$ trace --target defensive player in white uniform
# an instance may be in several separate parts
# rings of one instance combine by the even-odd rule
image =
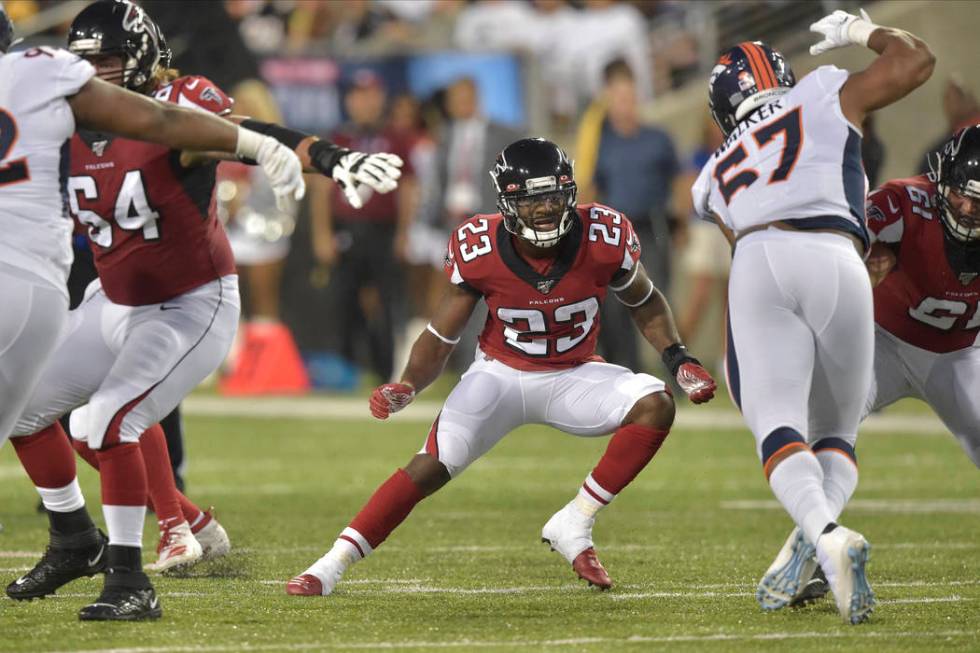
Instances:
[[[5,307],[0,319],[0,444],[5,442],[68,318],[67,274],[72,260],[71,239],[72,222],[65,209],[64,189],[67,143],[77,126],[163,144],[178,149],[227,152],[257,160],[268,173],[279,196],[301,197],[304,191],[301,164],[295,153],[270,137],[238,127],[222,119],[196,111],[156,102],[94,78],[94,67],[62,49],[38,48],[8,54],[14,28],[4,10],[0,7],[0,227],[5,235],[0,241],[0,303]]]
[[[787,582],[787,570],[805,564],[814,566],[813,547],[846,622],[863,622],[873,609],[874,597],[864,575],[869,546],[863,536],[835,522],[857,483],[854,448],[858,423],[871,380],[874,342],[871,289],[861,256],[869,245],[864,213],[866,182],[861,161],[861,124],[867,113],[894,102],[924,82],[933,70],[934,58],[924,43],[904,32],[875,25],[868,19],[837,11],[810,27],[826,38],[811,48],[812,55],[851,44],[865,45],[880,55],[866,70],[853,74],[832,66],[822,66],[797,83],[783,56],[757,41],[739,44],[722,55],[709,80],[709,106],[726,139],[703,169],[692,190],[695,208],[703,218],[714,218],[736,243],[729,287],[729,333],[727,367],[731,392],[756,440],[756,447],[772,490],[798,527],[760,584],[758,598],[764,609],[778,609],[796,598],[802,584]]]

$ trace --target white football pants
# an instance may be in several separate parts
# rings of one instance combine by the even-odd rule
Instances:
[[[914,397],[927,402],[957,439],[973,463],[980,468],[980,346],[947,353],[934,353],[909,344],[876,326],[875,341],[874,379],[862,417],[905,397]]]
[[[19,268],[0,263],[0,352],[0,447],[8,438],[40,378],[45,365],[54,349],[68,321],[68,298],[66,290],[57,288],[47,281]]]
[[[599,362],[588,362],[573,368],[550,372],[533,372],[517,370],[486,356],[478,348],[475,360],[448,397],[420,453],[429,453],[443,463],[453,478],[487,452],[509,432],[524,424],[546,424],[569,434],[588,437],[606,435],[616,430],[637,401],[644,396],[665,390],[664,382],[648,374],[635,373],[625,367]]]
[[[809,444],[826,437],[841,438],[853,446],[865,401],[871,383],[874,346],[872,293],[867,270],[851,241],[846,236],[827,232],[789,231],[772,228],[747,234],[736,245],[729,285],[729,332],[726,365],[731,392],[756,440],[758,454],[762,457],[762,441],[775,430],[784,426],[799,432]]]
[[[186,395],[220,365],[229,350],[237,328],[240,309],[237,275],[229,275],[159,304],[130,307],[110,302],[97,279],[88,287],[82,304],[71,313],[68,329],[44,371],[41,380],[16,426],[14,435],[29,435],[46,427],[73,409],[70,425],[74,437],[87,441],[91,449],[100,449],[103,445],[137,441],[144,431],[171,412]]]

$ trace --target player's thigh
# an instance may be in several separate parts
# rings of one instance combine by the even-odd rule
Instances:
[[[551,373],[525,386],[525,398],[533,421],[545,423],[567,433],[580,436],[598,436],[608,434],[619,428],[627,414],[642,397],[666,390],[664,382],[651,375],[633,372],[627,368],[607,363],[590,362],[559,373]]]
[[[519,378],[520,372],[495,361],[478,360],[474,362],[451,392],[433,425],[420,453],[427,453],[438,459],[454,477],[487,452],[508,433],[525,422],[525,416]]]
[[[910,378],[910,370],[904,357],[902,344],[878,326],[875,331],[874,360],[874,370],[870,388],[862,414],[862,420],[870,414],[906,397],[920,397]]]
[[[80,431],[75,435],[87,439],[92,448],[101,448],[106,443],[135,441],[150,426],[160,421],[192,390],[219,366],[227,354],[236,333],[240,310],[237,277],[229,275],[159,305],[144,306],[134,310],[117,357],[110,371],[85,408],[72,417],[71,427]]]
[[[817,325],[815,332],[816,354],[809,406],[809,429],[805,436],[811,442],[830,437],[842,438],[853,446],[856,440],[858,427],[872,384],[875,343],[872,296],[866,268],[856,255],[852,257],[842,257],[833,261],[823,282],[827,292],[817,298],[818,312],[812,322]]]
[[[66,294],[47,284],[33,284],[21,278],[0,272],[0,302],[4,308],[0,315],[0,422],[0,446],[7,439],[40,380],[44,365],[62,332],[68,317],[68,302]]]
[[[930,404],[947,427],[952,432],[974,464],[980,467],[980,347],[947,354],[936,355],[937,359],[924,386],[924,399]]]
[[[788,427],[803,433],[807,424],[807,409],[814,363],[814,337],[811,328],[796,312],[798,306],[797,299],[784,293],[776,276],[798,274],[795,270],[773,268],[763,242],[749,241],[738,245],[733,263],[729,286],[729,316],[726,367],[731,392],[757,442],[757,450],[761,452],[761,442],[777,428]]]
[[[93,282],[86,291],[82,303],[67,315],[67,325],[43,368],[40,380],[18,421],[14,431],[15,435],[30,435],[48,426],[63,415],[86,402],[103,381],[115,359],[116,353],[110,343],[114,326],[126,321],[129,307],[117,307],[107,300],[98,282]]]

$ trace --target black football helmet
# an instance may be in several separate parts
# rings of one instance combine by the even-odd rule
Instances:
[[[510,144],[498,155],[494,166],[489,172],[498,195],[497,206],[503,217],[505,227],[509,232],[534,245],[541,247],[553,247],[572,227],[576,218],[575,202],[577,189],[573,176],[573,163],[562,149],[552,142],[541,138],[525,138]],[[522,218],[520,209],[530,207],[532,203],[550,199],[560,214],[555,216],[556,227],[545,230],[536,230],[528,210]]]
[[[784,56],[761,41],[741,43],[722,54],[712,71],[709,80],[709,107],[713,118],[726,136],[732,132],[740,121],[756,109],[783,94],[796,84],[795,76]]]
[[[0,5],[0,53],[6,53],[13,41],[13,24],[2,5]]]
[[[930,179],[937,184],[938,200],[942,221],[947,234],[954,240],[980,246],[980,125],[972,125],[960,130],[945,144],[941,150],[930,157]],[[950,200],[950,192],[972,201],[973,210],[968,216],[953,206]]]
[[[142,91],[151,79],[156,66],[161,63],[161,50],[158,38],[161,33],[142,8],[126,0],[99,0],[81,11],[72,22],[68,37],[68,50],[84,58],[111,55],[119,56],[123,64],[116,75],[108,76],[106,80],[136,91]]]

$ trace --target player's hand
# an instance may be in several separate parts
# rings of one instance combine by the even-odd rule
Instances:
[[[705,403],[713,398],[717,386],[713,378],[701,364],[696,362],[684,362],[679,368],[675,377],[678,384],[692,402],[696,404]]]
[[[379,419],[386,419],[392,414],[401,410],[411,403],[415,396],[415,390],[411,385],[402,383],[389,383],[377,387],[372,394],[370,400],[370,409],[373,416]]]
[[[841,10],[838,10],[810,25],[810,31],[823,35],[824,39],[810,47],[810,54],[815,56],[834,49],[854,44],[866,45],[871,32],[878,27],[871,20],[867,13],[861,8],[859,17]]]
[[[262,143],[257,150],[255,159],[267,175],[275,195],[278,208],[284,211],[289,210],[292,200],[299,201],[305,194],[305,182],[303,178],[303,168],[299,159],[293,150],[270,137],[263,137]]]
[[[349,152],[342,157],[332,170],[332,178],[341,187],[349,204],[355,208],[362,208],[363,202],[356,185],[363,184],[380,193],[386,193],[395,189],[401,174],[402,159],[396,155],[387,153],[368,154],[361,152]]]

